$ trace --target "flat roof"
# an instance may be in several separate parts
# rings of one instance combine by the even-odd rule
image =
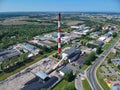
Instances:
[[[44,80],[48,77],[48,75],[42,71],[38,71],[36,74],[36,76],[37,76]]]
[[[68,66],[66,66],[60,70],[61,72],[66,73],[72,71]]]
[[[37,48],[36,46],[31,45],[27,43],[24,43],[22,44],[28,48],[33,50]]]

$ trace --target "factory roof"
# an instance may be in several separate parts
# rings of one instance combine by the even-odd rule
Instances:
[[[77,50],[78,50],[76,47],[72,46],[73,47],[69,47],[69,49],[64,50],[63,54],[64,53],[65,53],[69,55],[70,55]]]
[[[60,70],[61,72],[66,73],[72,71],[68,66],[66,66]]]
[[[22,44],[28,48],[33,50],[37,48],[36,46],[31,45],[27,43],[24,43]]]
[[[49,76],[47,74],[42,71],[38,71],[36,74],[36,76],[40,77],[43,81],[44,80]]]
[[[4,62],[2,61],[8,60],[13,57],[17,56],[21,53],[18,52],[14,49],[6,49],[0,52],[0,62]]]
[[[72,54],[68,56],[68,59],[70,59],[74,57],[79,54],[80,54],[81,50],[78,50],[72,53]]]
[[[39,41],[38,44],[42,44],[44,46],[50,47],[55,46],[51,43],[43,41]]]

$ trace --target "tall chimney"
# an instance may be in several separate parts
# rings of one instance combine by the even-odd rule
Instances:
[[[58,17],[58,54],[61,54],[61,33],[60,35],[61,30],[60,26],[61,18],[61,14],[59,12]]]

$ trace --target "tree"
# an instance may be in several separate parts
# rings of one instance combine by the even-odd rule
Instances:
[[[89,65],[91,65],[91,62],[95,60],[96,58],[96,56],[94,52],[91,52],[84,60],[84,64]]]
[[[58,59],[61,59],[60,54],[59,56],[57,52],[56,54],[55,54],[52,56]]]
[[[120,71],[120,65],[117,66]]]
[[[115,32],[111,35],[114,37],[118,36],[117,35],[117,33]]]
[[[91,65],[91,61],[87,58],[85,58],[84,63],[84,64],[89,65]]]
[[[111,63],[111,59],[108,59],[108,63]]]
[[[65,73],[64,78],[65,80],[69,82],[74,80],[74,77],[76,76],[74,76],[72,71]]]
[[[80,64],[79,67],[80,70],[82,68]]]
[[[97,47],[96,53],[99,54],[103,53],[102,52],[102,48],[101,47]]]
[[[28,59],[28,54],[26,53],[22,53],[24,54],[21,54],[19,58],[20,60],[20,62],[22,62]]]
[[[110,30],[106,29],[108,30],[103,30],[102,33],[104,34],[108,32]]]
[[[91,60],[89,61],[94,61],[96,58],[96,56],[94,52],[91,52],[88,56],[88,58]]]

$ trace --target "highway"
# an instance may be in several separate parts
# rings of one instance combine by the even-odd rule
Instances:
[[[96,62],[91,66],[87,73],[87,76],[91,85],[93,90],[103,90],[101,86],[99,85],[97,84],[99,84],[96,78],[96,71],[98,68],[109,54],[110,53],[112,49],[120,39],[120,36],[119,39],[118,39],[110,46],[108,50],[104,51],[101,57],[97,58]]]

